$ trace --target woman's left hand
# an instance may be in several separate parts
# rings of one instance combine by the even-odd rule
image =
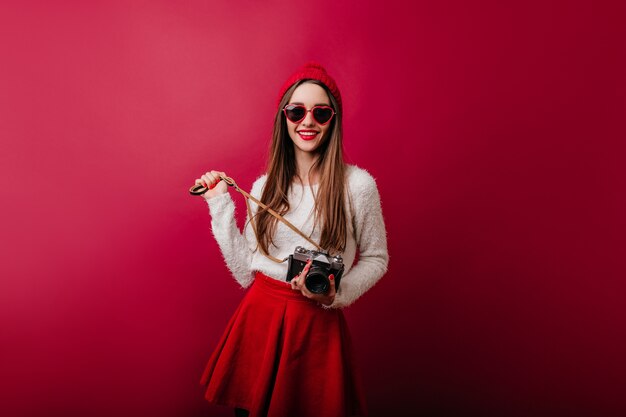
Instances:
[[[303,295],[309,298],[319,302],[327,306],[333,303],[336,294],[335,283],[333,274],[329,275],[330,284],[330,288],[328,292],[324,294],[316,294],[309,291],[306,287],[305,282],[305,278],[309,271],[312,261],[310,258],[302,271],[298,276],[293,278],[290,282],[293,289],[301,291]]]

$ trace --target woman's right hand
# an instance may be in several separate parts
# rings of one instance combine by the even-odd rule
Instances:
[[[228,186],[224,181],[219,178],[219,176],[228,177],[224,172],[212,170],[205,173],[200,178],[195,180],[195,185],[201,184],[205,187],[210,189],[201,195],[207,200],[216,196],[227,192]]]

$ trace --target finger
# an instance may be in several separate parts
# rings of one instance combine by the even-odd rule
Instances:
[[[306,263],[305,266],[300,273],[293,278],[294,281],[299,284],[301,281],[302,276],[305,275],[306,271]]]
[[[220,176],[221,172],[213,170],[212,169],[211,174],[217,179],[215,180],[219,181],[221,180]]]
[[[205,173],[205,175],[209,180],[211,184],[215,182],[217,179],[217,178],[214,174],[213,176],[213,171]]]
[[[304,282],[310,268],[311,261],[309,258],[309,260],[300,274],[298,278],[298,285],[302,287],[304,286]]]
[[[331,274],[329,275],[330,287],[328,295],[332,297],[333,296],[336,294],[336,288],[335,283],[334,274]]]
[[[207,183],[207,187],[210,189],[213,189],[219,181],[219,178],[218,178],[210,173],[206,173],[203,177],[205,178]]]

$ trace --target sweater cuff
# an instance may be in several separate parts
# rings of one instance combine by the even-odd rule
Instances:
[[[222,213],[226,207],[233,203],[232,197],[231,197],[229,192],[224,193],[205,200],[207,202],[211,216],[215,217]]]

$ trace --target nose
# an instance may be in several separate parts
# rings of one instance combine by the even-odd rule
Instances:
[[[312,111],[308,109],[304,119],[302,120],[301,124],[305,125],[306,126],[313,126],[315,123],[315,121],[312,115]]]

